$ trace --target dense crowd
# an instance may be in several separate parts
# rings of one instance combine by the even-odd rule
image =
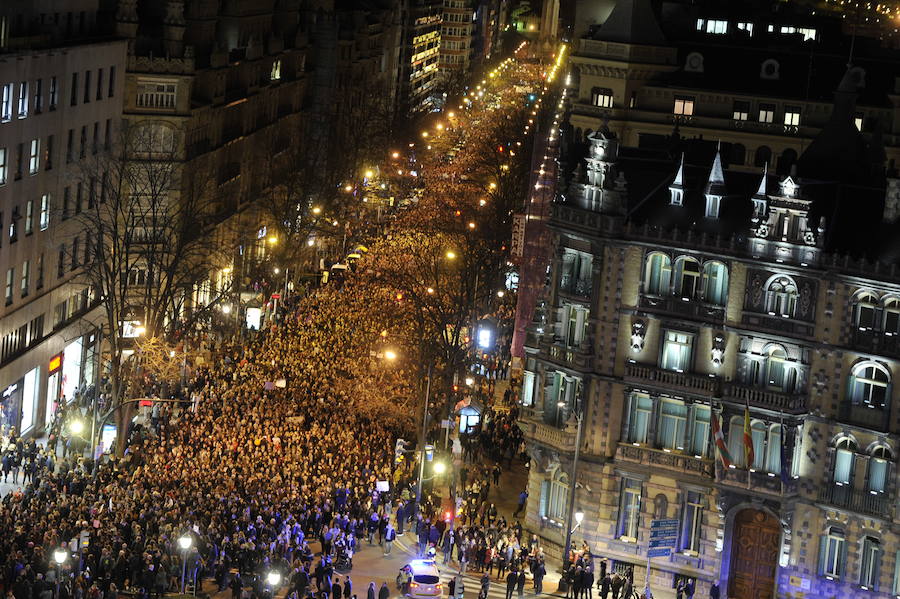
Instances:
[[[365,331],[374,327],[356,301],[347,296],[337,303],[325,293],[304,300],[303,309],[292,313],[253,342],[226,344],[217,349],[215,362],[193,374],[192,394],[197,410],[172,410],[173,418],[154,419],[153,434],[135,436],[123,459],[97,466],[75,455],[54,464],[54,450],[11,436],[12,451],[4,452],[3,473],[21,488],[4,496],[0,512],[0,546],[0,584],[9,599],[42,599],[58,578],[52,554],[63,545],[70,556],[62,568],[60,597],[103,599],[127,588],[147,597],[178,588],[184,559],[189,579],[213,576],[221,589],[236,584],[263,590],[265,572],[275,569],[287,574],[311,567],[310,538],[320,539],[326,557],[338,553],[349,559],[371,515],[382,513],[389,500],[376,490],[376,481],[391,480],[392,443],[407,423],[360,393],[371,381],[355,380],[351,373],[360,369],[350,357],[364,355]],[[382,395],[402,395],[401,373],[377,375]],[[192,548],[183,553],[176,540],[186,534],[192,538]],[[284,378],[284,388],[270,383]]]

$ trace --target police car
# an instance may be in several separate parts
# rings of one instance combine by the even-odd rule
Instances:
[[[397,584],[403,596],[413,598],[428,598],[441,597],[443,593],[443,587],[440,581],[439,572],[433,560],[418,559],[412,561],[401,568],[397,578]]]

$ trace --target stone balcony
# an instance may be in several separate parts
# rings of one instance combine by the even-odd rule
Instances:
[[[772,314],[763,314],[746,312],[742,315],[741,324],[749,328],[769,331],[777,334],[812,338],[815,330],[815,324],[796,320],[790,318],[782,317]]]
[[[567,423],[562,429],[543,421],[543,413],[537,410],[527,408],[522,410],[521,416],[518,422],[519,426],[528,440],[544,446],[551,447],[563,452],[573,452],[575,447],[576,427],[574,423]]]
[[[722,324],[725,316],[724,308],[696,300],[672,296],[659,297],[642,294],[640,298],[640,308],[646,311],[701,320],[707,322]]]
[[[714,464],[712,460],[707,458],[699,458],[689,455],[657,449],[645,446],[626,443],[619,443],[616,452],[616,459],[655,468],[660,467],[691,475],[713,478],[714,474]]]
[[[590,298],[592,286],[592,282],[590,278],[579,278],[564,274],[560,277],[559,293],[564,296],[581,300],[585,300]]]
[[[591,352],[584,349],[591,345],[586,339],[582,344],[582,348],[576,348],[568,347],[564,344],[559,342],[543,342],[541,345],[542,353],[547,360],[553,363],[563,367],[583,372],[588,372],[592,371],[593,365],[593,357]]]
[[[833,485],[829,484],[822,487],[819,492],[818,502],[888,520],[892,520],[892,499],[885,493],[873,493],[854,489],[847,485]]]
[[[797,483],[792,479],[785,484],[781,482],[780,474],[760,471],[751,471],[741,468],[720,468],[720,484],[773,495],[797,495]]]
[[[637,383],[648,383],[654,386],[695,394],[719,396],[721,386],[719,377],[713,376],[668,370],[652,365],[633,363],[627,363],[625,371],[625,380]]]
[[[743,404],[748,403],[753,407],[794,414],[802,413],[807,410],[807,394],[794,394],[774,391],[745,385],[733,382],[724,384],[724,397]]]

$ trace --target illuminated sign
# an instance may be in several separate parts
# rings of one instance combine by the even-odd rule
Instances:
[[[49,362],[48,367],[48,373],[52,374],[60,368],[62,360],[62,354],[58,354],[52,358]]]
[[[3,391],[2,395],[3,399],[8,397],[17,390],[18,386],[18,383],[14,383],[9,386]]]

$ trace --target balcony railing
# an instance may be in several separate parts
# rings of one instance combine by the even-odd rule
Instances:
[[[852,511],[871,515],[888,520],[892,519],[892,500],[884,493],[873,493],[857,490],[848,485],[827,484],[821,488],[819,494],[819,502],[847,509]]]
[[[653,467],[662,467],[688,474],[710,477],[714,477],[714,464],[712,460],[705,458],[697,458],[693,456],[660,450],[653,448],[625,443],[620,443],[617,448],[616,459]]]
[[[880,409],[864,404],[854,404],[846,402],[841,405],[839,410],[838,419],[843,422],[875,430],[884,431],[888,428],[890,410],[887,407]]]
[[[753,387],[731,382],[724,385],[724,395],[741,403],[748,403],[752,406],[782,412],[799,413],[807,411],[807,399],[806,394],[791,394]]]
[[[797,493],[797,483],[792,479],[783,485],[779,473],[769,473],[761,471],[750,471],[740,468],[722,468],[720,482],[726,485],[747,488],[749,476],[750,489],[776,495],[793,495]]]
[[[768,330],[779,333],[807,337],[812,337],[814,333],[814,324],[800,321],[786,317],[781,317],[774,315],[745,312],[742,316],[742,324],[747,325],[752,328],[759,328]]]
[[[892,357],[900,357],[900,335],[893,334],[885,334],[884,332],[870,329],[864,330],[860,330],[857,328],[853,334],[851,344],[854,349],[862,350],[867,353]]]
[[[682,316],[720,323],[724,321],[725,313],[724,307],[717,306],[700,301],[673,296],[651,296],[642,294],[640,298],[640,307],[645,310]]]
[[[592,351],[590,351],[591,343],[587,340],[583,340],[579,348],[569,347],[560,342],[550,343],[545,343],[543,348],[545,354],[549,360],[563,366],[583,371],[592,371],[593,361]]]
[[[625,379],[640,382],[649,382],[662,387],[677,389],[693,393],[700,393],[704,395],[718,395],[720,391],[720,378],[707,375],[673,371],[660,368],[656,366],[633,363],[628,363],[626,366]]]
[[[560,284],[559,288],[560,292],[567,295],[588,298],[590,295],[592,284],[591,279],[577,278],[567,274],[563,274],[560,279]]]
[[[542,445],[552,447],[562,451],[573,451],[575,446],[575,439],[576,433],[574,427],[565,426],[561,428],[545,423],[541,412],[534,410],[523,410],[522,415],[518,422],[526,438]]]

